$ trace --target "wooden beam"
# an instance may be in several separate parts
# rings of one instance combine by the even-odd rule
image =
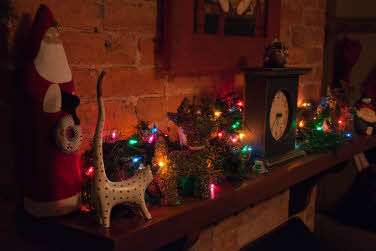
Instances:
[[[328,29],[337,33],[343,32],[346,33],[376,33],[376,17],[349,17],[344,18],[328,17],[327,21]]]
[[[364,137],[355,135],[353,141],[346,143],[336,151],[323,154],[310,154],[286,164],[271,168],[268,174],[260,175],[252,174],[252,178],[241,183],[229,183],[218,186],[214,199],[206,200],[201,200],[190,198],[183,199],[182,205],[173,207],[153,206],[149,208],[153,217],[151,221],[146,221],[140,216],[134,216],[130,218],[112,219],[111,228],[106,229],[97,224],[95,217],[91,216],[73,215],[48,220],[54,224],[74,233],[74,237],[84,242],[84,237],[91,237],[91,244],[97,240],[108,245],[107,250],[153,250],[199,230],[224,218],[235,214],[248,207],[271,197],[301,182],[317,175],[347,160],[351,159],[354,154],[376,147],[376,137]]]

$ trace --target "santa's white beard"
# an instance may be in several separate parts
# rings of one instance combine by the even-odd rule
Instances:
[[[39,51],[34,61],[34,64],[37,71],[42,77],[51,82],[57,84],[69,82],[72,80],[72,74],[68,64],[67,58],[62,43],[47,43],[42,40]]]

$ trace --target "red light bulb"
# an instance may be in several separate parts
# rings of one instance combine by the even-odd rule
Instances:
[[[91,177],[93,175],[94,171],[94,167],[92,166],[90,166],[86,171],[85,173],[86,175]]]
[[[154,139],[154,135],[153,135],[149,137],[148,142],[151,143],[152,143]]]

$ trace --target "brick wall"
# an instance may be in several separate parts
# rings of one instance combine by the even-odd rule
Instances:
[[[66,0],[63,4],[56,0],[14,0],[14,8],[15,18],[12,29],[16,28],[21,16],[27,14],[33,16],[40,3],[44,2],[50,7],[59,23],[65,48],[73,73],[76,85],[76,92],[80,97],[82,102],[79,108],[78,112],[82,122],[84,134],[84,144],[81,150],[86,149],[94,131],[96,116],[95,84],[100,71],[105,69],[108,73],[104,85],[104,94],[107,111],[107,119],[106,128],[119,128],[130,134],[138,119],[148,120],[156,124],[160,128],[174,134],[176,130],[167,120],[165,115],[167,111],[175,111],[183,97],[187,95],[193,95],[203,91],[212,91],[226,84],[233,86],[237,84],[242,84],[242,78],[236,75],[224,78],[217,75],[172,77],[162,71],[155,58],[155,43],[157,28],[157,0]],[[282,0],[281,39],[286,42],[290,49],[290,64],[296,66],[305,66],[314,68],[312,73],[301,78],[300,99],[319,98],[322,75],[322,63],[326,0]]]
[[[107,109],[107,119],[106,128],[119,128],[130,134],[138,119],[155,122],[159,128],[174,134],[176,130],[167,120],[165,115],[167,111],[175,111],[183,97],[187,95],[193,95],[203,91],[209,92],[227,85],[241,85],[243,81],[240,74],[224,78],[216,75],[173,77],[163,72],[155,57],[156,51],[155,43],[157,28],[157,0],[66,0],[63,4],[56,0],[13,0],[13,16],[10,27],[11,33],[9,40],[12,46],[12,38],[24,17],[28,14],[32,18],[41,2],[46,3],[50,7],[59,23],[65,48],[73,73],[76,85],[76,93],[81,97],[81,103],[78,112],[82,122],[84,134],[84,144],[81,150],[86,149],[94,131],[96,116],[95,83],[100,71],[105,69],[108,73],[105,78],[104,89],[105,102]],[[290,48],[290,65],[313,67],[313,73],[303,76],[300,85],[300,100],[319,97],[322,74],[322,62],[326,0],[282,0],[281,38]]]
[[[14,200],[17,195],[19,177],[17,173],[16,158],[19,147],[17,140],[17,126],[26,123],[19,119],[16,109],[19,99],[16,81],[19,71],[23,66],[23,57],[32,18],[41,2],[47,4],[51,9],[59,23],[59,26],[76,85],[76,93],[82,98],[78,113],[83,125],[84,141],[80,151],[87,149],[94,132],[97,112],[95,94],[96,81],[101,69],[108,72],[104,81],[104,98],[106,107],[107,129],[119,128],[130,134],[138,119],[149,120],[165,131],[176,136],[176,129],[165,117],[166,112],[175,111],[183,98],[197,93],[218,91],[224,88],[234,88],[242,86],[244,81],[240,73],[225,76],[219,74],[182,76],[174,77],[163,72],[157,62],[155,40],[157,36],[157,0],[4,0],[1,4],[0,31],[8,31],[0,35],[0,48],[7,56],[4,60],[0,60],[0,72],[4,75],[2,92],[0,96],[0,110],[3,116],[0,130],[4,132],[0,146],[3,177],[0,182],[0,200],[6,200],[8,206],[15,205]],[[313,67],[313,72],[301,79],[299,101],[319,97],[321,84],[326,0],[282,0],[281,38],[290,48],[290,65]]]
[[[290,49],[289,63],[292,65],[312,68],[312,73],[301,77],[300,81],[298,105],[299,104],[312,98],[315,99],[326,93],[321,91],[321,87],[323,70],[323,58],[325,33],[326,13],[326,0],[282,0],[282,6],[280,36],[281,40],[286,42],[286,43]]]
[[[216,251],[237,250],[243,247],[249,243],[268,233],[289,219],[288,215],[289,197],[289,191],[287,190],[269,199],[249,208],[245,209],[237,214],[229,217],[216,224],[214,224],[202,230],[197,241],[189,251],[204,251],[211,250]],[[316,197],[316,189],[315,187],[312,193],[310,202],[305,210],[304,210],[297,215],[308,227],[312,232],[314,228],[315,207]]]

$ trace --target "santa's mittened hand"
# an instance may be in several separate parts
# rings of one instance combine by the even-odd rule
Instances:
[[[76,108],[77,108],[80,103],[80,101],[79,97],[69,93],[62,91],[61,90],[62,102],[62,109],[64,112],[71,113],[71,115]]]

